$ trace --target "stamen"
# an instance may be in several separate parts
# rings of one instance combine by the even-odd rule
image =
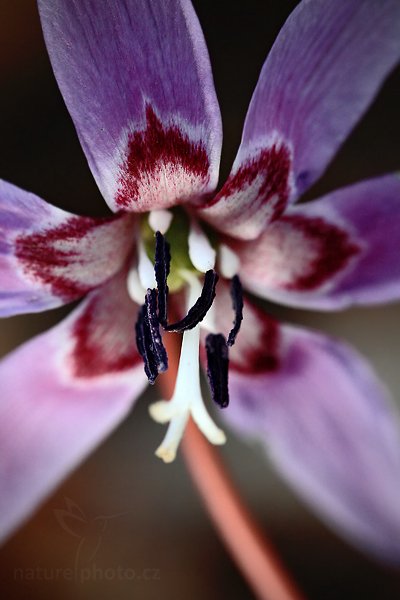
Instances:
[[[228,349],[225,338],[222,334],[209,334],[206,339],[207,367],[207,373],[211,389],[212,399],[222,408],[226,408],[229,403],[228,378],[228,368],[229,364]]]
[[[213,304],[209,310],[201,323],[201,328],[205,331],[207,331],[211,333],[215,333],[218,331],[217,320],[217,312],[215,304],[213,302]]]
[[[173,215],[170,211],[162,209],[160,210],[155,210],[151,211],[149,215],[148,222],[152,230],[155,232],[159,231],[161,234],[165,234],[168,230],[172,221]]]
[[[131,299],[135,302],[140,305],[143,303],[143,298],[145,297],[146,291],[142,285],[139,277],[137,268],[135,267],[130,270],[128,274],[127,281],[127,285],[128,293]]]
[[[150,334],[152,342],[152,346],[151,346],[154,358],[154,361],[157,367],[158,372],[165,372],[168,368],[168,360],[167,353],[163,344],[160,332],[160,325],[157,316],[157,293],[155,289],[149,289],[146,294],[145,301]]]
[[[145,373],[149,380],[150,384],[154,384],[156,378],[158,374],[158,370],[152,348],[152,341],[150,333],[150,328],[148,320],[146,305],[143,305],[140,309],[135,327],[136,333],[136,342],[138,351],[144,362],[144,367]]]
[[[237,255],[231,248],[224,244],[219,245],[219,254],[218,258],[219,270],[223,277],[230,279],[239,271],[240,263],[239,257]]]
[[[170,252],[170,247],[164,236],[157,230],[156,235],[155,262],[154,267],[154,271],[157,284],[158,294],[158,320],[165,328],[167,324],[167,306],[169,289],[167,283],[167,278],[169,274],[171,257]]]
[[[201,322],[210,308],[215,297],[215,290],[217,282],[219,278],[216,272],[212,270],[208,270],[205,275],[204,282],[200,297],[196,301],[194,305],[190,309],[185,317],[179,321],[164,328],[168,331],[180,332],[192,329]]]
[[[200,326],[193,329],[184,333],[179,365],[175,389],[172,399],[168,401],[161,400],[150,406],[149,411],[153,419],[160,423],[170,422],[167,433],[156,454],[166,462],[170,462],[174,459],[187,422],[191,414],[198,427],[212,444],[223,444],[226,440],[225,435],[222,430],[217,427],[205,409],[200,388],[199,359]],[[200,291],[200,285],[196,277],[190,280],[189,306],[192,304]]]
[[[243,319],[243,292],[242,285],[237,274],[232,278],[231,283],[230,293],[231,295],[233,308],[235,313],[234,325],[229,334],[227,342],[228,346],[232,346],[235,342],[236,337],[240,329],[241,323]]]
[[[154,275],[154,268],[152,262],[148,256],[142,240],[143,239],[139,238],[137,246],[138,256],[138,271],[139,277],[141,284],[144,289],[152,288],[156,288],[156,283]]]
[[[209,270],[214,268],[216,259],[216,252],[211,245],[209,240],[196,221],[192,218],[188,239],[189,256],[192,263],[197,270],[204,273]]]

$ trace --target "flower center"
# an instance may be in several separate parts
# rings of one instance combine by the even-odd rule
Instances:
[[[190,415],[199,428],[212,444],[222,444],[226,442],[225,434],[214,423],[206,410],[202,396],[200,384],[199,361],[200,328],[198,324],[192,329],[184,332],[175,390],[172,399],[168,401],[162,400],[150,406],[150,414],[157,423],[170,423],[165,437],[162,443],[156,451],[156,455],[166,462],[170,462],[174,460],[179,443]],[[200,283],[193,274],[185,273],[189,286],[188,307],[192,306],[196,301],[201,291]]]
[[[166,435],[156,454],[166,462],[174,460],[184,430],[190,416],[212,444],[223,444],[226,438],[223,432],[215,425],[205,407],[201,391],[199,367],[200,328],[216,330],[214,316],[210,310],[216,294],[216,288],[219,277],[215,270],[216,251],[198,223],[177,210],[171,218],[169,211],[157,211],[150,214],[149,220],[142,223],[137,250],[137,263],[128,276],[128,289],[133,299],[142,304],[136,325],[136,339],[138,350],[143,359],[145,372],[152,385],[159,373],[168,370],[168,357],[162,341],[162,331],[184,333],[175,390],[171,401],[162,400],[150,406],[150,414],[159,423],[170,423]],[[241,283],[235,274],[231,283],[231,295],[235,317],[233,327],[226,339],[222,333],[208,333],[206,340],[207,370],[213,400],[223,409],[229,404],[228,381],[229,346],[233,345],[241,324],[243,305]],[[170,291],[176,292],[185,287],[187,293],[187,315],[173,323],[168,323],[168,300]],[[220,264],[222,273],[228,272],[232,276],[233,266],[238,265],[233,254],[225,251],[223,261],[221,252]]]

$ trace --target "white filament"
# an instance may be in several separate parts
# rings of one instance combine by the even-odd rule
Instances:
[[[137,248],[138,254],[138,273],[141,285],[146,290],[149,288],[155,288],[157,284],[155,280],[154,267],[150,259],[147,254],[141,237],[139,237]]]
[[[239,269],[240,263],[239,258],[235,252],[230,248],[224,244],[219,245],[219,269],[223,277],[230,279],[237,274]]]
[[[226,439],[224,432],[215,425],[205,408],[200,388],[199,357],[200,325],[184,333],[176,384],[173,396],[170,401],[162,400],[151,405],[149,409],[150,414],[154,420],[160,423],[170,423],[165,437],[162,443],[156,451],[156,455],[167,463],[171,462],[175,459],[176,453],[190,415],[206,438],[212,443],[217,445],[225,443]],[[192,306],[201,293],[201,287],[196,277],[191,274],[189,287],[190,291],[188,305]]]
[[[142,285],[140,278],[139,279],[138,269],[135,267],[130,270],[128,274],[127,281],[127,285],[128,293],[132,300],[141,306],[143,304],[146,293],[146,289]]]
[[[168,230],[172,221],[173,216],[171,212],[167,210],[162,209],[160,210],[155,210],[151,211],[149,215],[148,222],[152,230],[155,232],[159,231],[163,236]]]
[[[204,273],[210,269],[214,268],[216,259],[216,252],[210,243],[208,239],[196,221],[192,219],[188,239],[189,256],[192,263],[197,270]]]

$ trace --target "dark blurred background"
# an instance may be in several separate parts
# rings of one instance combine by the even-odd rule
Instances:
[[[172,466],[165,466],[152,455],[164,432],[146,416],[151,396],[148,392],[138,403],[129,418],[53,494],[30,521],[0,551],[1,597],[12,599],[142,599],[252,599],[252,595],[218,539],[194,489],[180,456]],[[39,195],[52,203],[81,214],[102,215],[109,212],[94,183],[54,79],[44,46],[34,0],[0,0],[0,84],[0,176]],[[400,598],[400,574],[374,563],[344,543],[315,518],[271,470],[259,448],[246,445],[232,436],[222,453],[244,497],[302,589],[313,600],[366,599],[386,600]],[[262,64],[275,37],[296,2],[272,0],[198,0],[194,2],[208,43],[223,118],[225,139],[221,175],[226,177],[239,143],[244,116]],[[317,186],[308,194],[309,198],[362,178],[400,168],[400,70],[396,71],[386,83],[382,92]],[[270,310],[285,320],[318,328],[345,338],[367,356],[398,400],[400,396],[399,348],[400,344],[399,304],[380,308],[349,310],[336,315],[312,313],[269,306]],[[37,333],[58,322],[69,309],[59,309],[46,314],[6,319],[2,322],[0,348],[2,355]],[[84,534],[57,520],[55,511],[66,508],[66,501],[85,514],[87,523]],[[95,563],[98,570],[87,574],[86,581],[76,581],[69,575],[79,557],[96,549]],[[87,546],[78,547],[83,535]]]

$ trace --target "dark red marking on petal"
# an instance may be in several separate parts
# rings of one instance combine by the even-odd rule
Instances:
[[[146,129],[134,132],[129,135],[126,160],[122,166],[117,195],[115,200],[117,205],[123,209],[129,208],[132,204],[140,200],[139,193],[140,186],[144,181],[147,185],[149,180],[164,164],[175,165],[207,182],[209,175],[209,159],[203,143],[190,141],[189,137],[175,124],[165,127],[149,104],[146,107]],[[176,198],[176,205],[180,199]]]
[[[141,363],[141,359],[136,348],[134,331],[137,312],[134,305],[125,292],[124,281],[121,281],[119,287],[114,291],[107,285],[93,298],[86,305],[81,315],[74,324],[72,331],[74,346],[71,354],[73,375],[79,378],[89,378],[114,373],[122,372],[132,368]]]
[[[291,169],[291,158],[289,149],[283,144],[278,144],[265,149],[242,164],[238,171],[230,176],[219,193],[208,203],[207,207],[214,205],[223,197],[228,199],[253,184],[256,178],[262,175],[264,179],[258,191],[257,199],[260,204],[266,204],[271,198],[276,196],[277,200],[274,209],[274,218],[278,217],[286,207],[289,197],[290,190],[289,185],[289,177]]]
[[[57,247],[57,243],[64,241],[72,242],[81,240],[90,232],[101,224],[105,224],[115,219],[115,217],[96,219],[88,217],[73,217],[57,227],[26,235],[19,235],[15,241],[15,255],[22,265],[25,272],[43,283],[51,286],[52,293],[67,302],[81,297],[94,287],[81,282],[75,281],[66,274],[60,274],[60,270],[72,267],[77,268],[84,265],[86,259],[79,251],[79,247],[62,249]]]
[[[278,322],[253,305],[245,304],[246,309],[242,329],[242,335],[238,337],[235,345],[230,350],[230,364],[232,369],[238,372],[249,374],[255,374],[278,371],[280,364],[280,330]],[[246,330],[246,316],[249,321],[255,318],[257,322],[256,327],[253,323],[249,323],[252,330],[251,336]]]
[[[281,221],[292,225],[313,243],[317,243],[318,251],[309,264],[304,274],[299,276],[288,285],[284,286],[287,289],[301,291],[306,291],[314,289],[322,284],[344,268],[349,263],[350,259],[360,252],[361,248],[353,241],[349,238],[349,234],[345,231],[337,226],[327,222],[323,219],[318,217],[310,218],[300,215],[283,216]]]

